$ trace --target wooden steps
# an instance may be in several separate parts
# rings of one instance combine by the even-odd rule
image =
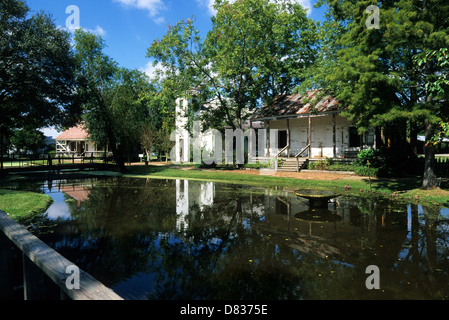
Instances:
[[[283,162],[281,163],[283,164],[278,167],[278,171],[283,172],[297,172],[297,163],[296,158],[282,158]],[[298,158],[299,162],[299,171],[300,171],[305,168],[308,163],[308,158]]]

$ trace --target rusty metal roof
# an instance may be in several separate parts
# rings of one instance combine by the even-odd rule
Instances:
[[[339,102],[330,96],[322,96],[319,89],[315,90],[309,91],[304,94],[284,95],[276,97],[272,104],[269,106],[265,106],[255,112],[251,119],[256,120],[279,118],[292,118],[309,115],[310,114],[319,114],[340,111],[341,107]]]
[[[79,123],[79,124],[65,131],[54,140],[85,140],[89,138],[89,135],[87,131],[82,123]]]

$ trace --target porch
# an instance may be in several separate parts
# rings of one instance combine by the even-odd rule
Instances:
[[[359,152],[363,149],[371,147],[376,149],[376,129],[372,128],[360,135],[355,126],[345,117],[341,115],[341,108],[336,100],[331,97],[321,97],[316,90],[302,95],[281,96],[275,99],[272,105],[263,107],[251,117],[251,121],[263,121],[265,129],[271,134],[267,134],[267,144],[265,150],[265,157],[272,159],[282,159],[280,169],[292,171],[298,171],[313,159],[356,159]],[[310,103],[315,100],[313,107]]]

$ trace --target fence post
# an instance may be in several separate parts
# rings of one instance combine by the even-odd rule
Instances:
[[[24,253],[22,253],[23,269],[23,282],[24,300],[58,300],[60,297],[60,291],[59,287],[42,272],[40,268],[35,265]]]
[[[18,269],[16,263],[18,259],[15,259],[15,254],[13,250],[13,246],[7,237],[0,231],[0,295],[0,300],[8,300],[15,296],[15,287],[18,287],[19,281],[18,283],[17,271]]]

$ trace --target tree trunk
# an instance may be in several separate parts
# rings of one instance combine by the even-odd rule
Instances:
[[[417,138],[418,134],[418,130],[416,125],[414,121],[410,121],[410,146],[411,152],[414,157],[417,157],[418,153],[418,149],[417,148],[418,142]]]
[[[437,187],[437,178],[435,172],[435,152],[434,145],[430,143],[426,143],[433,137],[435,129],[433,124],[427,121],[426,122],[425,138],[426,144],[424,148],[425,154],[425,165],[423,179],[423,184],[422,189],[433,189]]]
[[[1,125],[0,128],[0,170],[2,174],[4,168],[3,159],[3,130]]]

